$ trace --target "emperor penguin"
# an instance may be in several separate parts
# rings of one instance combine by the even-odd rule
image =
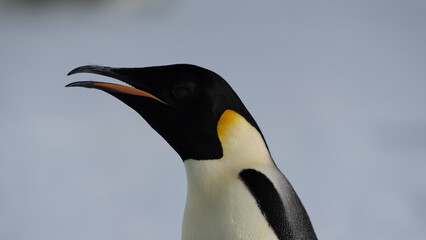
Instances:
[[[181,240],[272,240],[317,239],[308,215],[298,196],[289,182],[277,167],[273,160],[260,128],[235,92],[222,77],[210,70],[190,64],[176,64],[172,65],[135,68],[115,68],[103,66],[89,65],[76,68],[67,75],[79,73],[92,73],[114,78],[128,84],[122,85],[104,82],[82,81],[71,83],[66,87],[82,87],[100,89],[119,99],[140,114],[154,130],[158,132],[178,154],[182,160],[186,170],[187,182],[187,197],[183,220]]]

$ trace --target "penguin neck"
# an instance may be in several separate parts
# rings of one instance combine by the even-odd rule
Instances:
[[[182,228],[182,239],[186,240],[193,239],[236,239],[236,236],[240,236],[240,232],[248,232],[247,226],[258,229],[263,232],[268,232],[273,235],[273,231],[263,229],[270,229],[264,221],[252,227],[250,218],[255,218],[258,212],[257,218],[263,219],[248,191],[239,177],[241,171],[248,168],[258,169],[275,168],[267,147],[260,132],[235,111],[227,110],[222,114],[217,126],[218,135],[223,149],[223,155],[220,159],[202,160],[188,159],[184,161],[187,178],[187,196]]]
[[[247,168],[268,167],[275,167],[275,166],[265,142],[260,132],[242,116],[233,110],[225,110],[219,120],[217,126],[217,133],[222,146],[223,155],[220,159],[202,160],[188,159],[184,161],[187,176],[188,186],[188,191],[201,188],[205,190],[212,190],[216,188],[211,185],[221,186],[220,182],[226,181],[230,178],[237,178],[240,171]]]

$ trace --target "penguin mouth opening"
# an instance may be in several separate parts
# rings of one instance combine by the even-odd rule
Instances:
[[[138,96],[150,98],[167,105],[168,104],[157,97],[150,93],[132,86],[129,86],[111,83],[104,82],[86,81],[78,81],[66,85],[66,87],[78,87],[93,88],[97,89],[102,90],[109,93],[117,93]],[[69,76],[78,73],[92,73],[106,76],[114,78],[130,85],[133,85],[132,82],[125,77],[117,73],[117,69],[115,68],[93,65],[89,65],[80,67],[74,69],[67,74]]]

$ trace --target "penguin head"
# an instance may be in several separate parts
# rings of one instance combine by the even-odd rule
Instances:
[[[67,88],[76,86],[100,89],[114,96],[138,112],[148,123],[154,129],[165,139],[184,161],[188,159],[202,160],[219,159],[224,155],[218,131],[218,123],[225,113],[231,111],[242,117],[260,132],[256,123],[238,96],[223,78],[211,71],[194,65],[184,64],[175,65],[159,66],[139,68],[116,68],[92,65],[79,67],[71,71],[68,75],[79,73],[93,73],[111,77],[126,83],[130,86],[101,82],[84,81],[67,84]]]

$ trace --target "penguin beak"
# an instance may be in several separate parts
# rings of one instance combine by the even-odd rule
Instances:
[[[91,73],[111,77],[124,82],[134,87],[110,83],[89,81],[82,81],[70,83],[65,87],[78,87],[93,88],[97,89],[102,90],[109,93],[115,93],[131,95],[144,97],[151,98],[166,105],[168,104],[157,97],[150,93],[141,89],[137,88],[138,83],[131,78],[121,73],[127,69],[119,68],[113,68],[104,66],[90,65],[75,68],[67,74],[69,76],[78,73]]]

